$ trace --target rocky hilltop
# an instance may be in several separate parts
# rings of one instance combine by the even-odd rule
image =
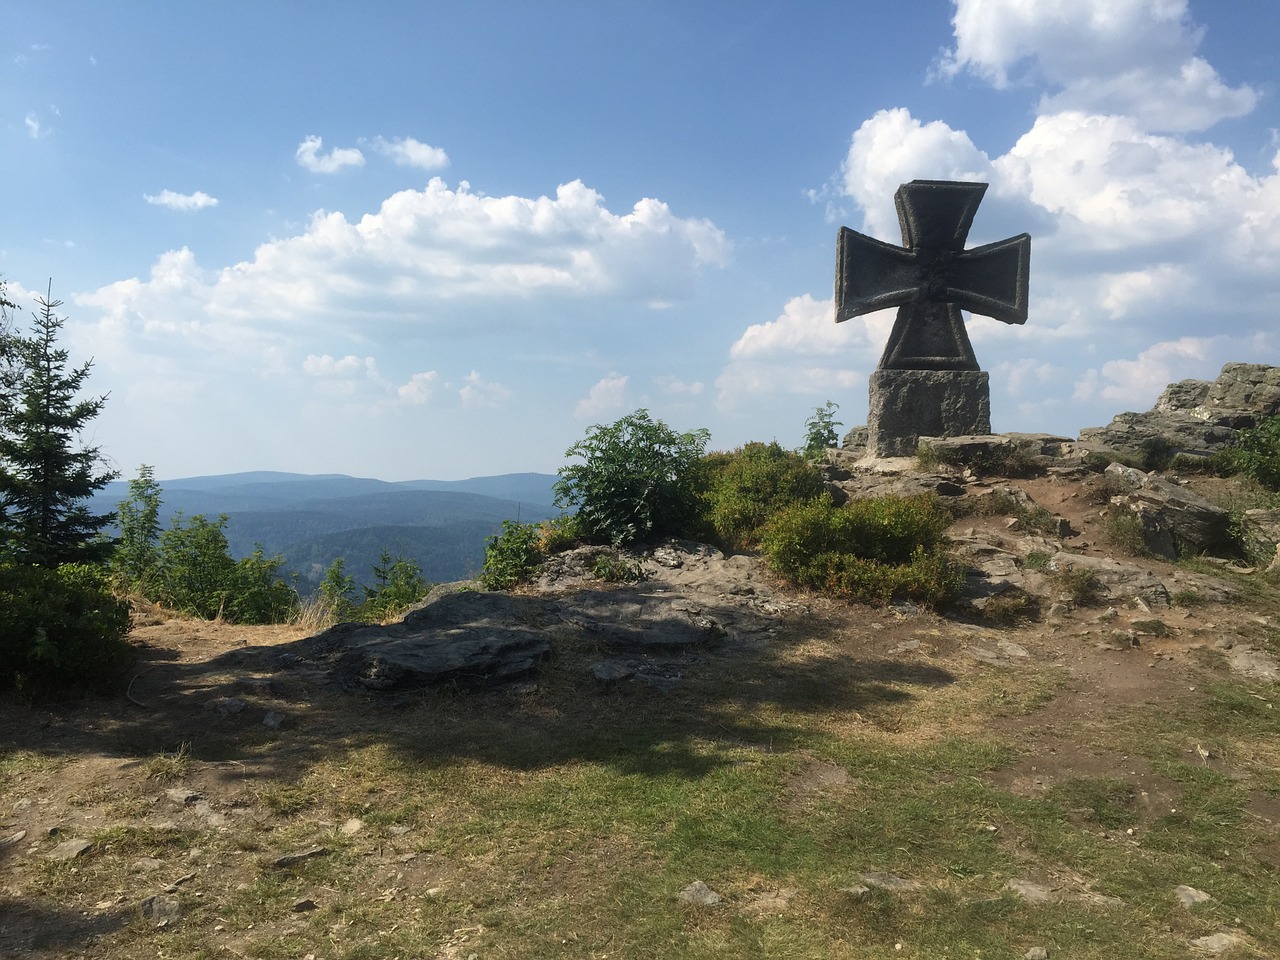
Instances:
[[[1121,412],[1106,426],[1081,430],[1080,443],[1095,448],[1137,453],[1153,442],[1165,441],[1177,452],[1202,455],[1211,453],[1229,444],[1240,430],[1256,426],[1259,420],[1280,413],[1280,368],[1261,364],[1227,363],[1215,381],[1184,380],[1169,385],[1149,412]]]
[[[1120,414],[1109,427],[1086,431],[1080,439],[1028,434],[922,439],[918,458],[867,459],[856,440],[830,452],[824,469],[828,490],[837,502],[870,495],[934,493],[956,518],[949,537],[969,570],[964,596],[952,616],[995,627],[1017,622],[1079,632],[1130,635],[1135,626],[1189,605],[1234,603],[1240,596],[1239,576],[1265,576],[1280,543],[1280,511],[1250,509],[1237,524],[1218,500],[1224,480],[1140,470],[1119,461],[1161,442],[1167,450],[1206,454],[1280,408],[1280,367],[1228,363],[1218,380],[1173,383],[1148,414]],[[785,591],[752,555],[727,555],[708,545],[671,541],[637,553],[587,546],[552,559],[539,582],[521,596],[440,587],[422,608],[389,626],[343,625],[300,643],[290,662],[348,688],[386,691],[445,682],[498,686],[537,675],[539,661],[566,644],[600,648],[588,668],[597,681],[671,684],[698,656],[767,642],[777,617],[806,609],[810,601]],[[600,571],[627,572],[609,583]]]

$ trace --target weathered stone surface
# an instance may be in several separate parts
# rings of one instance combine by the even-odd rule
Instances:
[[[1110,558],[1071,554],[1060,552],[1049,561],[1048,568],[1053,573],[1069,572],[1075,570],[1087,570],[1095,576],[1109,598],[1130,597],[1139,598],[1152,607],[1169,607],[1170,591],[1160,579],[1148,570],[1137,565],[1125,563]]]
[[[867,449],[873,457],[898,457],[915,455],[920,436],[938,437],[989,434],[991,430],[988,373],[975,370],[877,370],[870,377],[868,421],[869,429]]]
[[[1087,428],[1080,433],[1081,442],[1093,448],[1141,453],[1146,445],[1158,440],[1168,444],[1176,451],[1199,455],[1210,454],[1232,442],[1239,430],[1249,428],[1280,410],[1280,368],[1261,364],[1227,363],[1215,381],[1186,380],[1169,385],[1150,412],[1122,412],[1106,427]]]
[[[891,873],[874,871],[858,874],[859,879],[864,883],[879,888],[896,892],[911,892],[919,889],[919,884],[915,881],[903,878]]]
[[[333,672],[340,683],[384,691],[450,682],[479,687],[507,682],[531,673],[551,648],[543,627],[548,621],[546,602],[534,598],[467,591],[447,594],[408,614],[401,622],[382,626],[339,624],[310,641],[314,651],[338,658]]]
[[[1222,953],[1243,942],[1243,938],[1234,934],[1221,932],[1191,940],[1191,945],[1196,948],[1214,954]]]
[[[712,546],[670,539],[639,555],[611,550],[610,559],[636,569],[639,581],[608,585],[583,568],[582,558],[566,563],[541,595],[520,595],[474,590],[438,590],[400,623],[378,626],[343,624],[293,645],[291,666],[348,689],[391,691],[447,683],[483,687],[506,685],[531,673],[555,641],[575,633],[608,651],[597,678],[606,686],[633,680],[667,691],[702,650],[726,641],[749,646],[764,644],[779,630],[778,615],[805,608],[802,600],[775,597],[776,585],[755,556],[726,556]],[[281,663],[280,647],[259,654]]]
[[[1212,896],[1205,892],[1187,885],[1180,885],[1175,888],[1174,893],[1175,896],[1183,906],[1189,909],[1194,906],[1213,900]]]
[[[856,452],[860,455],[864,452],[868,444],[869,427],[865,425],[860,425],[851,428],[844,436],[839,449]]]
[[[966,483],[956,470],[947,467],[937,471],[921,471],[910,458],[864,459],[853,452],[833,449],[828,451],[828,461],[822,468],[835,504],[840,505],[854,498],[892,495],[909,496],[931,493],[946,497],[962,495]]]
[[[698,880],[689,885],[677,894],[677,899],[683,902],[699,906],[710,907],[722,903],[724,898],[718,893],[710,888],[705,882]]]
[[[1018,897],[1030,903],[1048,903],[1060,899],[1050,888],[1028,880],[1018,879],[1010,879],[1005,886]]]
[[[1151,474],[1118,464],[1111,464],[1105,472],[1128,486],[1131,491],[1127,496],[1113,498],[1112,504],[1131,510],[1141,520],[1145,544],[1150,553],[1170,559],[1215,551],[1230,545],[1229,513],[1190,490]]]
[[[47,859],[58,861],[70,860],[80,857],[91,849],[92,845],[91,841],[80,839],[70,839],[60,843],[45,855]]]

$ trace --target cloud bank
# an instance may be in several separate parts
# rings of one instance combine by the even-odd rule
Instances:
[[[953,45],[935,65],[935,78],[944,82],[968,73],[1004,90],[1040,90],[1035,120],[1004,154],[989,156],[962,129],[897,108],[881,110],[857,127],[830,191],[853,200],[863,215],[855,227],[884,240],[901,242],[892,196],[898,185],[912,179],[982,180],[991,184],[969,241],[973,245],[1028,230],[1033,234],[1031,319],[1024,328],[1010,328],[976,317],[969,328],[983,366],[1009,374],[993,390],[993,402],[1025,429],[1056,406],[1076,405],[1076,413],[1105,423],[1117,401],[1145,408],[1169,381],[1206,372],[1226,360],[1277,358],[1271,328],[1280,300],[1273,281],[1280,262],[1280,153],[1266,170],[1250,171],[1225,147],[1188,135],[1253,110],[1259,95],[1250,85],[1230,85],[1196,52],[1203,36],[1182,0],[1083,0],[1065,5],[1020,0],[956,0]],[[795,389],[795,376],[817,357],[846,356],[849,366],[822,366],[823,371],[873,368],[869,342],[884,343],[886,321],[880,313],[829,329],[820,315],[831,301],[792,300],[774,322],[750,325],[730,348],[730,360],[719,381],[721,405],[736,406],[764,393]]]

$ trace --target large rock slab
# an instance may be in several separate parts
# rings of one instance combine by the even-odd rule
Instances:
[[[505,594],[464,591],[443,595],[407,615],[401,622],[385,625],[339,624],[307,642],[313,654],[334,661],[331,672],[339,684],[383,691],[450,683],[481,687],[509,682],[533,672],[541,658],[551,651],[545,628],[551,617],[545,601]]]
[[[1112,498],[1113,505],[1130,511],[1140,520],[1146,548],[1153,554],[1170,560],[1182,556],[1216,552],[1230,546],[1229,513],[1192,491],[1154,475],[1136,469],[1113,463],[1105,469],[1107,474],[1131,489],[1129,494]]]

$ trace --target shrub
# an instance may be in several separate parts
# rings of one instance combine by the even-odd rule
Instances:
[[[539,526],[511,520],[503,520],[500,534],[489,537],[486,541],[485,557],[479,580],[487,589],[496,590],[508,589],[531,579],[537,572],[542,563],[543,555],[540,545],[542,536]]]
[[[176,610],[205,619],[223,618],[234,623],[257,624],[286,622],[297,612],[298,598],[295,589],[279,577],[278,572],[285,562],[281,556],[266,558],[260,545],[252,555],[237,562],[230,555],[224,530],[228,519],[225,514],[212,522],[202,515],[194,515],[189,520],[177,513],[168,529],[161,534],[156,565],[156,599]]]
[[[895,598],[909,599],[933,607],[956,597],[964,574],[942,549],[942,538],[951,518],[934,497],[883,497],[854,500],[840,509],[822,499],[785,506],[767,525],[761,535],[762,551],[771,568],[792,583],[861,602],[883,603]]]
[[[224,529],[228,519],[224,514],[214,522],[199,514],[187,519],[179,512],[173,517],[170,527],[161,533],[157,569],[156,599],[173,609],[205,619],[214,619],[222,615],[235,572],[235,560],[230,556]]]
[[[1084,568],[1077,567],[1055,571],[1049,579],[1066,599],[1087,606],[1098,602],[1105,596],[1105,587],[1094,572]]]
[[[642,409],[609,425],[590,426],[586,437],[568,449],[567,457],[581,457],[584,462],[562,468],[555,489],[557,507],[577,507],[577,515],[584,537],[617,546],[631,542],[685,534],[695,528],[700,516],[700,461],[710,434],[702,429],[679,434]]]
[[[806,437],[802,453],[805,458],[812,462],[820,462],[824,460],[828,448],[835,446],[838,440],[837,427],[842,426],[840,422],[833,420],[839,405],[828,400],[823,407],[816,408],[814,413],[806,422]]]
[[[787,576],[822,553],[848,553],[862,558],[890,564],[909,562],[918,548],[929,550],[940,543],[952,519],[933,496],[858,498],[839,508],[826,500],[816,500],[783,508],[762,531],[761,542],[765,556],[783,576]]]
[[[380,554],[379,561],[372,566],[375,582],[374,586],[365,588],[365,599],[358,610],[360,618],[368,622],[380,622],[399,615],[424,598],[428,592],[428,586],[422,575],[421,567],[414,560],[399,556],[393,558],[385,548]]]
[[[932,470],[942,465],[969,470],[980,476],[1031,477],[1043,472],[1042,466],[1036,455],[1024,445],[1013,443],[991,451],[977,451],[966,454],[952,449],[941,449],[931,444],[921,443],[914,459],[921,470]]]
[[[1269,490],[1280,491],[1280,416],[1273,416],[1263,421],[1254,428],[1241,431],[1229,453],[1229,458],[1238,471],[1245,474]]]
[[[261,546],[256,544],[253,554],[235,563],[222,614],[230,622],[242,624],[271,624],[289,622],[298,611],[299,597],[294,587],[279,576],[279,570],[286,564],[282,556],[267,558]]]
[[[576,544],[582,537],[581,525],[576,515],[563,514],[559,516],[538,523],[538,550],[544,557],[568,549]]]
[[[120,533],[110,560],[110,568],[117,586],[124,591],[144,596],[150,596],[159,558],[157,544],[160,531],[159,516],[162,492],[151,466],[144,464],[139,467],[138,477],[128,482],[129,497],[118,504],[118,518]]]
[[[613,583],[629,583],[642,581],[646,578],[641,563],[637,560],[618,553],[600,553],[592,563],[592,574],[600,580]]]
[[[814,466],[804,458],[774,443],[751,443],[730,454],[724,454],[705,460],[709,474],[708,509],[710,522],[720,543],[729,549],[749,549],[758,545],[760,530],[773,515],[786,506],[820,497],[825,492],[822,476]]]
[[[130,626],[128,605],[113,596],[106,579],[98,567],[76,564],[47,568],[4,562],[0,564],[0,666],[0,684],[14,687],[29,696],[105,689],[116,680],[120,669],[132,659],[132,649],[126,639]]]
[[[337,556],[327,569],[317,591],[320,612],[318,616],[329,622],[348,622],[356,619],[356,604],[351,596],[355,588],[355,579],[345,574],[345,559]]]
[[[1152,436],[1143,441],[1141,445],[1140,464],[1139,468],[1146,472],[1162,471],[1168,468],[1175,455],[1176,449],[1170,441],[1160,436]]]
[[[1147,547],[1145,528],[1140,516],[1124,506],[1111,507],[1107,514],[1104,530],[1104,535],[1110,544],[1122,552],[1135,557],[1148,556],[1150,552]]]

